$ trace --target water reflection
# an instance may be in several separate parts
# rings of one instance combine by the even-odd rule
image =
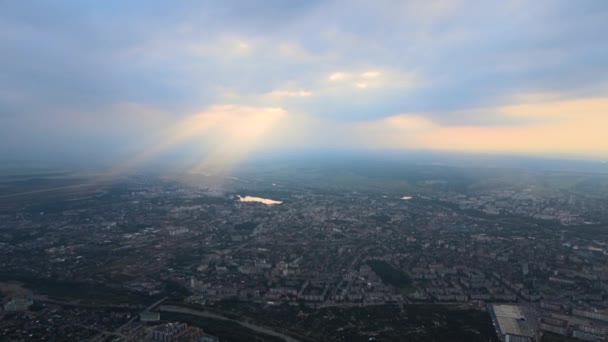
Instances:
[[[255,202],[262,203],[268,205],[272,205],[281,204],[284,202],[259,197],[247,196],[242,196],[238,195],[239,201],[242,202]]]

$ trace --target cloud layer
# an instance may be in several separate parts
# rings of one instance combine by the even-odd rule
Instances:
[[[30,2],[16,1],[3,4],[0,18],[0,154],[6,156],[45,154],[122,154],[161,145],[176,126],[193,120],[212,121],[213,129],[194,132],[205,152],[214,148],[239,155],[251,149],[222,143],[243,122],[234,118],[253,118],[266,130],[260,135],[251,119],[237,135],[256,139],[255,147],[343,147],[418,149],[585,156],[596,158],[608,157],[608,144],[600,128],[608,126],[608,46],[603,35],[608,29],[608,4],[602,1],[444,1],[289,1],[240,2],[182,1],[173,4],[162,1],[102,2],[92,3],[67,0]],[[268,124],[265,113],[282,113]]]

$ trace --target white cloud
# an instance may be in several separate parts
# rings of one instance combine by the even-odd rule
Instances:
[[[348,75],[342,72],[334,72],[336,73],[332,73],[329,77],[329,80],[332,81],[339,81],[344,80],[347,76]]]
[[[308,97],[313,95],[314,94],[310,91],[306,90],[298,90],[294,91],[286,90],[274,90],[268,94],[272,96],[283,97]]]
[[[241,41],[239,41],[238,44],[238,48],[242,50],[246,50],[250,47],[248,43]]]
[[[280,43],[276,48],[279,56],[289,61],[295,62],[306,63],[314,63],[318,62],[325,61],[334,57],[330,54],[322,54],[311,51],[307,49],[297,42],[293,41],[289,41]]]
[[[380,72],[376,71],[368,71],[363,73],[362,72],[361,77],[368,79],[370,79],[377,78],[379,75],[380,77]]]
[[[219,58],[234,57],[242,57],[250,55],[254,49],[253,43],[240,37],[226,36],[222,36],[213,41],[211,41],[200,43],[186,43],[187,51],[194,55],[215,57]]]

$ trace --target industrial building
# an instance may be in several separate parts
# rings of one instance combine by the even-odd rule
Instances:
[[[495,328],[498,336],[503,342],[530,342],[534,341],[535,332],[531,325],[527,320],[522,311],[517,305],[502,305],[489,305],[488,308]]]
[[[25,298],[15,298],[10,301],[4,305],[4,310],[7,311],[26,311],[30,308],[29,307],[33,305],[33,301],[29,299]]]

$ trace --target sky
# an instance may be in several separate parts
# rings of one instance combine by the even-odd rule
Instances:
[[[601,0],[491,1],[455,0],[235,1],[81,1],[71,0],[25,1],[9,0],[0,2],[0,158],[80,158],[95,156],[127,158],[117,169],[127,168],[173,150],[188,151],[197,169],[213,164],[229,164],[263,150],[349,149],[439,151],[569,157],[608,160],[608,2]]]

